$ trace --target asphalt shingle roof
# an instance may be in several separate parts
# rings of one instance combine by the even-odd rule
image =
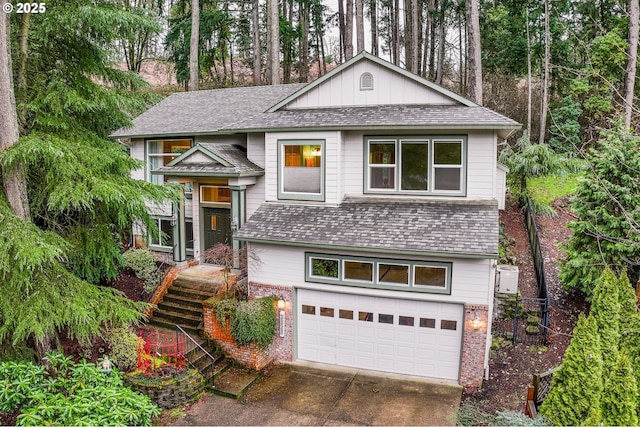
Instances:
[[[383,250],[392,253],[417,252],[485,257],[496,257],[498,253],[498,210],[496,201],[427,201],[415,200],[348,198],[340,206],[324,206],[295,204],[263,203],[235,235],[240,240],[269,242],[309,246],[320,245],[341,248],[359,248],[367,250]]]
[[[319,108],[290,110],[281,110],[269,113],[259,113],[227,125],[222,129],[232,131],[249,131],[273,129],[316,128],[333,128],[338,129],[412,127],[423,129],[434,128],[442,129],[451,128],[473,128],[480,129],[520,128],[520,124],[515,121],[487,108],[478,106],[467,106],[459,105],[387,105],[352,107]]]
[[[246,156],[246,152],[242,147],[231,144],[209,143],[200,143],[199,145],[207,151],[230,164],[230,166],[226,166],[218,162],[213,159],[209,162],[195,163],[183,163],[179,162],[175,165],[171,166],[166,166],[156,169],[153,173],[161,173],[167,175],[184,175],[205,174],[215,176],[219,176],[260,175],[264,173],[264,169],[248,160]]]
[[[142,137],[160,135],[183,135],[204,134],[217,132],[221,128],[242,119],[264,111],[301,88],[306,84],[288,84],[286,85],[242,87],[177,93],[171,95],[133,120],[133,127],[119,129],[110,135],[114,137]]]

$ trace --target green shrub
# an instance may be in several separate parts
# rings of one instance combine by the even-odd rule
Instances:
[[[160,413],[158,407],[147,397],[123,386],[122,375],[116,368],[108,376],[94,364],[85,362],[75,363],[70,358],[60,354],[50,353],[46,359],[49,364],[48,368],[28,362],[12,362],[0,363],[0,411],[9,412],[19,408],[21,412],[17,420],[18,425],[151,425],[151,419]]]
[[[122,257],[124,267],[133,271],[138,278],[144,281],[144,290],[148,293],[152,293],[160,282],[162,276],[162,272],[157,266],[155,257],[149,249],[134,249],[126,250]]]
[[[109,346],[110,350],[109,356],[111,361],[121,370],[126,372],[134,370],[137,366],[137,354],[139,337],[129,328],[119,327],[121,328],[112,328],[107,331],[105,338],[105,340]]]
[[[234,339],[241,345],[245,345],[253,343],[262,348],[268,347],[271,343],[275,335],[276,321],[276,313],[274,305],[274,300],[271,296],[247,301],[223,300],[215,302],[213,306],[216,313],[216,317],[219,322],[224,325],[228,317],[230,324],[230,332]]]

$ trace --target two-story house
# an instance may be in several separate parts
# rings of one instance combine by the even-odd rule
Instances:
[[[213,90],[172,95],[134,120],[134,127],[113,133],[114,138],[131,138],[131,155],[145,161],[145,168],[137,172],[137,177],[157,182],[175,181],[184,184],[186,198],[179,206],[153,207],[166,238],[147,242],[152,249],[168,253],[177,264],[191,257],[198,259],[204,250],[218,242],[246,243],[252,254],[248,282],[250,296],[278,295],[286,302],[279,317],[279,335],[270,350],[280,359],[312,361],[456,381],[466,387],[480,386],[487,372],[496,262],[498,251],[498,209],[504,206],[506,169],[497,163],[497,142],[520,127],[518,123],[367,53],[363,52],[312,83]],[[136,230],[139,239],[146,240],[143,230]]]

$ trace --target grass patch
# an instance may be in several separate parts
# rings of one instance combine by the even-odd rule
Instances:
[[[544,205],[549,205],[555,200],[567,196],[572,195],[576,193],[577,187],[581,174],[576,173],[563,176],[548,176],[529,179],[527,185],[531,198]]]

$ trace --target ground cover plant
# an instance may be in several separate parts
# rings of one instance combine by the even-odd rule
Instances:
[[[152,418],[160,413],[158,408],[148,397],[133,391],[123,385],[122,374],[116,369],[108,373],[102,371],[97,365],[83,361],[77,363],[59,353],[49,353],[45,358],[46,365],[39,365],[28,362],[8,362],[0,363],[0,412],[19,411],[17,425],[29,426],[34,425],[151,425]]]

